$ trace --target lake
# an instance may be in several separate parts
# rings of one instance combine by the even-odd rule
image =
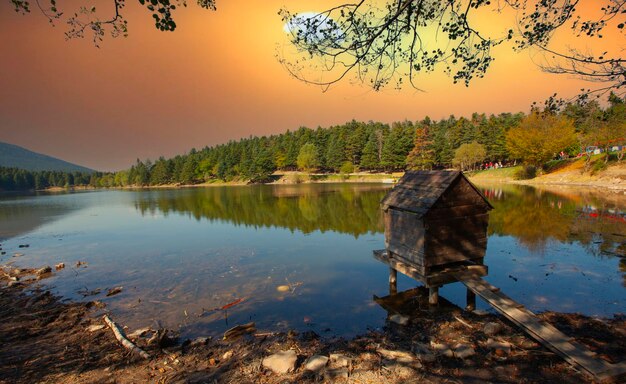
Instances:
[[[372,300],[373,295],[383,296],[388,293],[388,267],[372,258],[372,250],[385,248],[380,201],[390,187],[382,184],[302,184],[139,190],[110,190],[56,194],[0,195],[0,246],[5,253],[0,262],[18,267],[36,267],[64,262],[67,266],[41,282],[55,293],[73,300],[102,300],[115,320],[131,329],[153,325],[155,321],[180,332],[182,337],[217,335],[234,325],[254,320],[261,331],[312,330],[324,336],[350,336],[384,326],[387,313]],[[490,271],[485,279],[533,311],[579,312],[591,316],[609,317],[626,310],[626,198],[625,193],[568,188],[546,190],[514,185],[480,186],[495,208],[490,215],[488,244],[485,261]],[[442,287],[440,295],[463,308],[466,289],[458,283]],[[414,288],[416,282],[399,274],[398,289]],[[122,293],[106,298],[107,289],[122,286]],[[480,299],[477,308],[490,309]],[[227,310],[219,309],[234,302]]]

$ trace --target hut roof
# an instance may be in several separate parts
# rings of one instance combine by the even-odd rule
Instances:
[[[486,203],[488,209],[492,209],[493,207],[479,190],[459,171],[407,171],[394,188],[385,196],[381,202],[382,208],[386,210],[391,207],[406,211],[412,212],[421,217],[428,212],[442,195],[460,178],[464,179]]]

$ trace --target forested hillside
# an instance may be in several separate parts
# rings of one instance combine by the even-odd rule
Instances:
[[[626,104],[618,96],[610,95],[607,107],[603,108],[596,102],[566,105],[560,112],[532,110],[528,115],[521,113],[504,113],[497,115],[473,114],[470,118],[452,116],[435,122],[427,117],[418,122],[406,121],[389,124],[353,121],[333,127],[312,129],[304,127],[278,135],[247,138],[197,150],[168,159],[138,161],[127,170],[114,173],[96,173],[89,175],[81,173],[65,174],[26,171],[15,169],[0,169],[0,188],[6,190],[79,185],[90,185],[96,187],[138,186],[180,184],[195,184],[214,180],[262,182],[269,181],[273,172],[297,170],[326,173],[364,171],[384,172],[408,169],[431,169],[455,167],[464,170],[479,168],[484,162],[503,163],[519,161],[535,169],[553,159],[589,154],[589,147],[605,153],[604,163],[613,157],[617,162],[623,157],[626,132]]]
[[[93,170],[56,158],[46,155],[34,152],[19,146],[7,143],[0,142],[0,167],[12,168],[18,168],[30,171],[50,171],[73,172],[78,172],[91,173]]]

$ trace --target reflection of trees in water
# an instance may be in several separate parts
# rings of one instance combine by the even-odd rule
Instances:
[[[490,214],[489,234],[516,236],[520,244],[535,252],[543,252],[547,243],[552,240],[563,242],[578,242],[590,253],[598,257],[620,257],[620,269],[624,274],[624,282],[626,286],[626,246],[623,242],[626,238],[626,196],[609,193],[601,193],[589,191],[546,191],[526,186],[499,186],[482,189],[495,208]]]
[[[35,229],[46,223],[52,222],[67,214],[81,208],[79,205],[60,202],[52,203],[41,203],[31,200],[33,197],[29,196],[24,198],[20,197],[7,201],[0,205],[0,240],[17,236]]]
[[[379,203],[388,188],[377,185],[300,185],[298,186],[259,186],[237,187],[218,187],[171,191],[166,190],[154,191],[141,197],[135,204],[142,214],[160,212],[167,216],[170,212],[185,213],[197,219],[221,220],[240,225],[264,227],[281,227],[308,233],[318,230],[323,231],[333,231],[350,234],[356,237],[368,233],[381,233],[383,229]]]

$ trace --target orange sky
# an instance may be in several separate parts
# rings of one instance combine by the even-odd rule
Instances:
[[[443,74],[421,76],[419,85],[428,92],[417,92],[413,89],[374,91],[347,81],[324,92],[290,77],[277,61],[276,54],[287,42],[281,19],[277,14],[284,2],[270,1],[218,0],[218,12],[204,11],[192,2],[174,15],[179,28],[173,33],[158,32],[153,26],[151,15],[135,1],[129,0],[125,10],[130,30],[129,38],[106,39],[97,50],[88,39],[65,41],[63,23],[53,28],[36,12],[26,17],[15,14],[6,0],[0,3],[0,140],[100,170],[115,170],[129,167],[136,158],[155,158],[161,155],[169,156],[243,137],[279,133],[302,126],[316,127],[343,123],[352,119],[391,122],[397,120],[469,115],[473,112],[493,113],[527,111],[534,100],[542,100],[554,92],[569,97],[585,85],[578,80],[541,73],[533,63],[530,52],[515,53],[508,47],[500,47],[493,53],[497,58],[484,79],[476,79],[470,88],[455,84]],[[340,1],[291,1],[290,11],[316,11]],[[490,13],[483,16],[492,28],[507,27],[510,19]],[[58,2],[66,11],[75,10],[81,1]],[[623,40],[613,40],[608,45],[623,49]]]

